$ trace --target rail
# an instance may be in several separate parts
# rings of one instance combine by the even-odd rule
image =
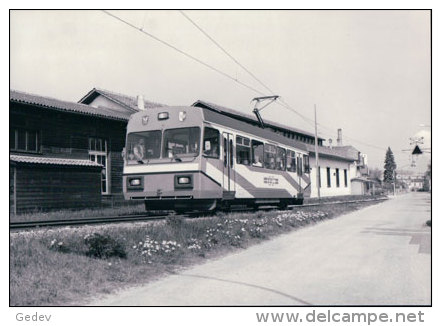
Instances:
[[[171,214],[165,215],[154,215],[143,214],[139,215],[116,216],[104,217],[98,217],[74,219],[62,220],[27,221],[23,222],[10,222],[10,229],[23,229],[43,227],[72,226],[96,224],[104,224],[128,222],[147,221],[152,221],[163,220],[167,217],[172,216]],[[388,200],[387,196],[380,198],[357,200],[321,202],[299,205],[289,205],[290,208],[299,207],[297,208],[305,207],[309,207],[326,205],[347,204],[351,203],[368,202]],[[175,216],[188,218],[202,215],[205,213],[194,214],[190,213],[183,215],[175,215]],[[262,206],[261,209],[274,209],[274,206]],[[245,211],[242,208],[241,211]]]

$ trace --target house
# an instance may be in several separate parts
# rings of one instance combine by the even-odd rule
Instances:
[[[10,123],[10,205],[12,213],[20,213],[24,211],[91,207],[122,200],[122,171],[123,159],[121,155],[124,145],[127,121],[136,108],[133,104],[138,99],[95,89],[82,99],[94,105],[64,101],[52,98],[11,90],[9,111]],[[158,105],[145,101],[144,106]]]

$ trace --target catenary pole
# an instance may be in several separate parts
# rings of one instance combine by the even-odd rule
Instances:
[[[316,106],[314,103],[314,108],[315,128],[315,151],[316,171],[316,178],[317,192],[318,198],[320,201],[320,178],[319,163],[318,144],[317,125],[317,121]]]

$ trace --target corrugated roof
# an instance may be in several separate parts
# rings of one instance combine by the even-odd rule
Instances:
[[[323,155],[330,156],[343,159],[350,161],[358,161],[358,150],[356,149],[352,146],[345,146],[335,147],[331,148],[322,146],[318,146],[318,153]],[[310,144],[306,144],[307,148],[310,153],[315,153],[315,146]]]
[[[101,165],[95,162],[88,160],[75,159],[59,158],[50,157],[36,156],[18,155],[10,154],[10,161],[14,162],[23,163],[39,164],[54,165],[73,166],[96,167],[101,167]]]
[[[135,112],[139,111],[137,104],[137,96],[131,96],[110,91],[98,88],[93,88],[90,92],[83,97],[79,102],[80,103],[88,104],[92,102],[97,96],[101,95],[121,105],[134,111]],[[144,100],[144,105],[146,109],[150,108],[167,106],[168,105],[153,102]]]
[[[69,112],[98,117],[115,120],[128,121],[130,115],[129,111],[127,114],[102,107],[97,108],[86,105],[73,102],[64,101],[57,99],[27,93],[13,90],[10,90],[10,101],[37,106],[37,107]]]
[[[255,116],[248,114],[240,112],[240,111],[225,107],[212,103],[205,101],[199,100],[191,105],[195,106],[204,107],[216,111],[220,113],[229,115],[244,121],[249,122],[253,124],[260,125]],[[311,137],[315,137],[316,136],[312,133],[305,131],[292,127],[287,126],[282,124],[264,119],[264,122],[267,127],[271,127],[282,130],[293,132]],[[319,137],[319,139],[324,140],[324,139]]]

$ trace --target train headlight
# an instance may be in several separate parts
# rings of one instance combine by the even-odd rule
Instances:
[[[131,187],[132,186],[140,186],[141,184],[141,179],[137,178],[133,178],[135,179],[130,179],[129,183]]]
[[[169,118],[169,113],[167,112],[161,112],[159,113],[158,114],[158,120],[165,120]]]
[[[127,180],[127,189],[130,191],[143,191],[144,185],[143,181],[143,177],[129,177]]]
[[[191,175],[175,175],[174,182],[175,189],[193,189],[193,176]]]
[[[191,182],[191,178],[189,177],[178,177],[178,184],[190,184]]]

